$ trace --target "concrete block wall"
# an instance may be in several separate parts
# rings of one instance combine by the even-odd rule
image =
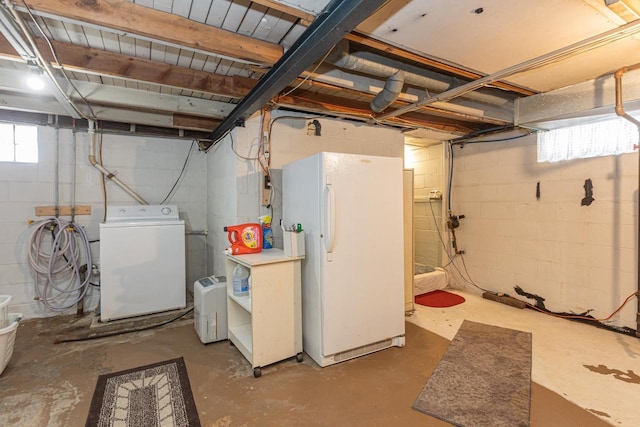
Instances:
[[[442,143],[425,147],[405,145],[405,167],[414,169],[414,225],[415,263],[431,266],[441,266],[443,249],[438,230],[442,233],[442,213],[443,205],[441,200],[428,200],[429,193],[434,189],[444,193],[443,162],[443,148]],[[445,233],[441,236],[446,239]]]
[[[225,263],[224,250],[229,246],[227,235],[224,231],[225,225],[238,224],[236,214],[238,197],[237,192],[236,165],[236,157],[231,148],[232,138],[236,131],[234,131],[213,147],[207,154],[207,172],[208,176],[207,189],[208,204],[207,209],[207,221],[209,229],[209,234],[207,240],[209,258],[208,259],[208,271],[210,275],[225,276]],[[234,135],[233,142],[238,139]]]
[[[27,224],[28,219],[36,219],[34,206],[53,206],[55,198],[56,130],[48,127],[38,127],[39,162],[35,164],[0,162],[0,199],[3,209],[0,220],[0,294],[13,295],[10,310],[24,313],[25,317],[39,317],[55,315],[34,300],[35,293],[32,273],[28,263],[28,242],[34,227]],[[103,135],[103,161],[105,166],[151,203],[160,203],[178,177],[191,143],[183,140],[126,136]],[[69,205],[71,200],[72,165],[76,165],[76,205],[92,205],[91,216],[77,216],[77,223],[84,227],[90,239],[99,239],[99,224],[103,219],[104,211],[100,186],[100,175],[88,162],[88,138],[85,132],[76,133],[76,158],[72,157],[73,135],[70,130],[60,129],[58,138],[59,188],[59,205]],[[170,203],[178,205],[180,215],[189,230],[202,230],[207,228],[206,162],[203,154],[196,151],[192,155],[184,177]],[[187,283],[203,276],[206,270],[204,236],[186,236],[187,260]],[[137,204],[130,197],[112,183],[107,182],[108,204]],[[87,310],[95,309],[98,299],[98,291],[93,287],[89,294]],[[91,244],[93,264],[99,264],[99,243]]]
[[[454,213],[467,215],[457,233],[459,249],[465,250],[465,260],[472,279],[479,285],[488,289],[513,294],[515,285],[545,298],[545,304],[550,310],[580,313],[589,310],[594,317],[605,317],[615,310],[627,296],[636,290],[638,174],[637,153],[555,163],[537,163],[536,139],[534,135],[516,141],[467,145],[463,148],[454,147],[454,180],[452,206]],[[615,324],[635,328],[636,301],[632,300],[613,320]],[[590,206],[581,206],[586,178],[592,180],[594,201]],[[540,182],[541,198],[536,200],[536,182]]]
[[[404,138],[400,131],[396,130],[336,119],[321,118],[308,114],[274,111],[271,118],[276,120],[271,128],[271,162],[273,193],[272,200],[274,224],[274,247],[282,247],[281,232],[277,226],[282,215],[282,190],[281,171],[284,164],[324,151],[399,157],[403,157]],[[214,206],[210,206],[209,216],[211,227],[216,216],[234,221],[223,225],[247,222],[257,222],[260,215],[270,214],[271,210],[261,206],[262,172],[257,162],[238,158],[231,150],[231,138],[227,137],[221,142],[217,152],[209,151],[215,159],[209,160],[209,171],[211,178],[211,185],[220,186],[224,183],[237,191],[237,199],[230,196],[219,198]],[[241,156],[251,158],[256,156],[260,130],[260,117],[256,115],[246,121],[244,128],[237,128],[232,132],[234,147]],[[224,274],[224,254],[222,249],[229,245],[226,235],[217,233],[210,238],[210,244],[216,249],[213,264],[216,275]],[[321,124],[321,136],[314,136],[308,125],[315,117]],[[214,166],[225,173],[224,177],[212,176]],[[232,176],[229,168],[234,170]]]

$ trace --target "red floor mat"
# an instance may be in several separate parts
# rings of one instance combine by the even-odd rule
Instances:
[[[427,293],[415,296],[415,303],[425,306],[432,307],[449,307],[457,305],[465,302],[465,299],[461,296],[455,294],[440,290],[437,290]]]

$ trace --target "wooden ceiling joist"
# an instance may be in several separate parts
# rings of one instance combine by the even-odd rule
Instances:
[[[179,114],[175,113],[177,114],[173,114],[173,126],[184,129],[200,130],[202,131],[209,130],[218,126],[221,121],[216,119],[210,118],[198,117],[189,115]]]
[[[204,24],[176,15],[149,8],[122,0],[25,0],[29,8],[35,12],[59,17],[63,19],[90,24],[144,37],[232,58],[262,64],[274,64],[282,55],[284,50],[281,46]]]
[[[429,105],[422,108],[418,111],[428,114],[456,120],[491,124],[496,125],[506,125],[505,121],[479,116],[472,116],[468,114],[436,107],[436,106]],[[302,78],[298,78],[295,83],[302,89],[314,87],[317,88],[323,88],[333,92],[337,92],[343,95],[350,95],[353,97],[366,98],[369,103],[376,95],[360,91],[313,80],[305,80]],[[395,101],[391,106],[395,108],[399,108],[410,104],[407,102]]]
[[[347,100],[343,98],[312,92],[299,90],[291,94],[279,97],[274,101],[279,105],[293,107],[319,112],[332,113],[338,115],[343,115],[368,119],[372,118],[371,111],[368,103],[359,101]],[[486,125],[461,121],[442,117],[418,113],[407,113],[400,118],[396,118],[385,122],[417,127],[426,127],[451,132],[457,132],[468,133],[486,128]]]
[[[374,49],[391,54],[403,59],[412,61],[441,71],[445,71],[461,77],[474,80],[485,76],[450,64],[449,64],[426,57],[389,44],[353,30],[345,38],[349,40]],[[491,86],[528,96],[538,93],[532,90],[508,83],[504,82],[495,82]]]
[[[189,90],[200,91],[217,95],[235,98],[242,98],[256,84],[258,80],[237,76],[224,76],[216,74],[163,63],[85,47],[52,41],[55,51],[64,68],[73,71],[130,79],[150,83],[154,83]],[[4,37],[0,34],[0,58],[13,60],[21,58]],[[55,61],[48,45],[41,39],[37,39],[38,46],[45,59],[55,66]]]

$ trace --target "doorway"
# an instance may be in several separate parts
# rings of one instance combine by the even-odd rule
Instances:
[[[443,196],[445,183],[444,178],[444,151],[442,142],[436,142],[429,145],[405,144],[405,168],[414,169],[414,185],[413,214],[415,250],[414,255],[414,264],[430,268],[442,266],[443,252],[443,245],[442,240],[446,238],[446,230],[443,230]]]

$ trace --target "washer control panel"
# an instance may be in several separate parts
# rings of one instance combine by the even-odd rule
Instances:
[[[178,220],[179,218],[178,208],[174,205],[136,205],[134,206],[110,206],[107,210],[107,222],[122,221],[147,221],[168,220]]]

